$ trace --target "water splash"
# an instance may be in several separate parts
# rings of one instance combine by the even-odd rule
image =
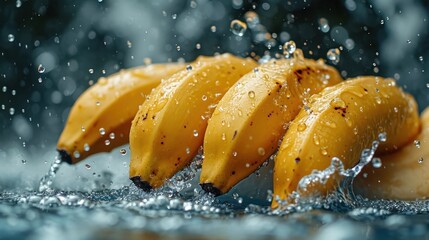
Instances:
[[[53,181],[60,167],[62,162],[59,156],[56,156],[54,161],[51,165],[49,170],[47,174],[43,177],[42,178],[39,183],[39,189],[38,187],[39,192],[51,192],[53,191],[52,187]]]

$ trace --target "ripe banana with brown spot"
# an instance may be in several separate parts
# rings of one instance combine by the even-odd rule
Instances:
[[[401,200],[408,200],[425,199],[429,198],[429,180],[428,176],[429,168],[429,106],[421,115],[422,130],[416,139],[398,151],[380,157],[383,165],[379,168],[375,168],[371,165],[367,165],[355,181],[355,192],[369,198]]]
[[[297,189],[300,179],[315,170],[323,170],[329,166],[333,157],[337,157],[342,160],[346,168],[350,168],[358,162],[362,150],[371,146],[372,141],[376,140],[378,135],[383,132],[387,134],[387,141],[379,144],[378,153],[391,151],[399,148],[412,141],[419,131],[420,127],[416,103],[412,96],[405,93],[397,87],[394,80],[375,77],[361,77],[345,81],[337,85],[325,89],[318,94],[313,95],[310,99],[308,108],[303,108],[291,124],[289,129],[285,135],[276,157],[273,177],[274,195],[272,206],[274,208],[278,207],[279,203],[276,199],[286,200],[289,195]],[[339,177],[333,176],[326,183],[312,187],[311,190],[324,194],[333,189],[335,181]]]
[[[229,90],[218,104],[209,122],[204,140],[204,158],[200,180],[203,189],[216,195],[224,194],[240,181],[259,168],[264,161],[277,150],[279,141],[286,131],[287,125],[298,113],[308,97],[326,87],[339,83],[342,79],[336,70],[320,61],[316,61],[302,58],[295,58],[291,59],[273,60],[258,67],[258,71],[248,73]]]
[[[128,138],[132,120],[137,112],[139,106],[146,100],[146,95],[164,79],[185,68],[185,64],[179,63],[169,64],[155,64],[143,67],[139,67],[121,71],[106,78],[101,78],[78,98],[71,110],[64,128],[57,144],[57,148],[63,161],[74,164],[93,154],[101,152],[108,152],[119,146],[128,143]]]
[[[144,103],[134,119],[130,133],[130,147],[131,151],[130,178],[137,186],[145,190],[160,187],[165,181],[190,163],[203,143],[203,139],[207,125],[207,121],[211,116],[217,103],[229,88],[246,73],[258,66],[253,60],[240,58],[227,54],[214,57],[199,57],[188,69],[176,74],[156,88],[150,95],[148,100]]]

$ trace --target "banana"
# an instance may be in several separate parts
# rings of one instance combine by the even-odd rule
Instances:
[[[217,103],[228,89],[245,74],[255,68],[257,64],[252,60],[235,57],[229,54],[225,54],[215,57],[200,57],[185,70],[176,74],[156,88],[150,95],[148,100],[143,104],[133,121],[130,133],[130,147],[131,151],[130,178],[137,186],[147,191],[153,188],[158,188],[170,177],[190,163],[202,144],[204,135],[207,125],[207,121],[210,117]]]
[[[320,61],[309,60],[302,57],[297,57],[291,59],[273,60],[258,67],[258,71],[248,73],[233,86],[220,101],[215,110],[212,117],[209,121],[204,140],[204,158],[200,180],[200,184],[205,191],[218,195],[225,193],[240,181],[248,176],[258,168],[277,149],[279,141],[286,131],[287,125],[298,113],[306,99],[311,95],[320,91],[325,87],[339,83],[342,79],[336,70]]]
[[[427,199],[429,196],[429,180],[428,176],[429,166],[429,108],[428,106],[421,116],[422,130],[420,134],[414,141],[398,151],[380,157],[383,165],[379,168],[375,168],[371,165],[367,165],[355,181],[355,192],[369,198],[383,199],[406,200]]]
[[[375,77],[361,77],[349,80],[325,89],[318,94],[313,95],[309,101],[309,107],[302,109],[293,121],[284,137],[275,160],[273,180],[274,196],[271,207],[275,208],[279,206],[279,199],[284,202],[291,193],[297,189],[300,179],[315,170],[323,170],[329,166],[333,157],[339,157],[343,162],[345,167],[349,168],[356,164],[363,149],[369,147],[380,133],[386,133],[387,141],[381,143],[378,149],[379,153],[391,151],[399,148],[412,141],[419,131],[419,123],[417,105],[412,96],[404,93],[400,88],[396,87],[394,80]],[[337,176],[333,176],[323,185],[311,188],[322,195],[333,189]]]
[[[185,69],[185,64],[177,63],[171,64],[155,64],[143,67],[139,67],[121,71],[106,78],[100,78],[97,83],[92,86],[79,97],[73,106],[68,117],[64,130],[62,132],[57,144],[57,148],[63,161],[74,164],[93,154],[101,152],[108,152],[121,145],[128,143],[128,138],[132,120],[138,110],[139,105],[145,101],[146,95],[164,79],[181,70]]]

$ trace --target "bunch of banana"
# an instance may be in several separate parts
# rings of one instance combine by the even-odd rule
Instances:
[[[421,114],[422,131],[416,139],[401,149],[395,152],[381,156],[382,166],[378,168],[368,165],[362,172],[355,181],[355,191],[360,194],[369,198],[382,199],[393,199],[406,200],[427,199],[429,196],[429,178],[427,177],[429,170],[429,107]]]
[[[301,178],[309,174],[315,169],[320,170],[326,169],[330,165],[332,157],[339,157],[343,162],[345,167],[349,168],[357,164],[362,151],[370,146],[380,133],[386,133],[387,141],[381,143],[378,149],[380,153],[393,151],[411,142],[418,133],[420,129],[417,106],[415,100],[396,86],[394,80],[375,77],[361,77],[348,80],[334,86],[325,89],[318,94],[313,95],[310,99],[308,108],[303,108],[292,122],[285,136],[275,159],[273,182],[274,190],[274,196],[278,196],[280,200],[285,200],[296,189]],[[325,194],[334,188],[335,175],[325,184],[316,186],[311,190]],[[272,204],[273,208],[278,207],[278,203],[275,199]]]
[[[138,110],[138,107],[145,101],[146,97],[151,91],[155,87],[164,79],[185,68],[185,64],[179,63],[172,63],[170,64],[157,64],[125,70],[123,70],[107,78],[100,78],[97,83],[92,86],[79,97],[73,106],[68,117],[65,127],[57,143],[57,148],[63,161],[73,164],[78,162],[93,154],[101,152],[108,152],[119,146],[128,143],[129,131],[131,126],[131,122]]]
[[[296,116],[303,105],[312,94],[319,92],[325,87],[337,84],[342,80],[337,71],[333,68],[326,65],[322,62],[297,57],[291,59],[273,60],[258,67],[258,71],[249,73],[239,80],[222,98],[209,121],[204,140],[204,158],[200,180],[201,185],[203,189],[216,195],[224,194],[240,181],[258,169],[263,162],[275,152],[278,147],[278,143],[286,131],[288,123]]]
[[[253,60],[240,58],[227,54],[214,57],[200,57],[185,70],[176,74],[158,86],[148,97],[134,118],[130,132],[130,147],[131,151],[130,178],[136,185],[145,190],[160,187],[164,182],[190,163],[197,154],[202,144],[207,122],[219,101],[228,89],[245,74],[254,69],[257,65]]]
[[[200,57],[185,68],[184,64],[162,64],[123,71],[108,78],[102,78],[79,98],[73,107],[57,147],[64,161],[75,163],[94,153],[108,151],[129,141],[131,150],[130,179],[139,187],[146,190],[160,187],[168,179],[189,164],[203,146],[204,158],[200,181],[202,187],[205,191],[218,195],[225,193],[253,172],[280,147],[275,158],[274,175],[274,196],[272,206],[277,208],[279,199],[283,201],[296,189],[301,178],[316,169],[321,170],[327,168],[334,156],[340,158],[347,168],[356,164],[363,149],[368,148],[381,132],[386,134],[388,140],[380,144],[377,154],[391,153],[382,157],[383,162],[392,162],[376,170],[368,168],[364,178],[358,180],[364,188],[368,186],[373,189],[365,192],[368,196],[402,198],[410,193],[404,189],[419,186],[409,198],[429,196],[429,190],[421,183],[399,180],[395,173],[400,172],[411,176],[417,171],[423,175],[423,169],[417,170],[416,162],[405,157],[429,156],[424,148],[413,151],[414,144],[391,154],[415,139],[420,129],[417,107],[413,98],[396,86],[394,80],[375,77],[362,77],[343,81],[336,70],[320,61],[305,59],[299,55],[291,59],[273,60],[259,66],[252,60],[225,54],[213,57]],[[338,176],[334,176],[324,185],[311,190],[324,194],[334,187]],[[425,129],[419,139],[422,144],[427,144],[428,126],[424,125]],[[423,122],[429,122],[429,109],[423,117]]]

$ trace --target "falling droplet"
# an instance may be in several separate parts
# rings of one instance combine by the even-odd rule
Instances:
[[[12,115],[14,115],[15,111],[15,109],[14,108],[10,108],[9,110],[9,114]]]
[[[320,18],[319,21],[319,29],[323,32],[325,33],[329,32],[330,28],[328,20],[324,18]]]
[[[132,46],[132,42],[128,40],[127,43],[128,48],[131,48]]]
[[[419,61],[423,62],[422,61],[424,60],[423,57],[424,56],[419,56]]]
[[[8,40],[9,42],[13,42],[15,40],[15,36],[12,34],[8,34]]]
[[[94,72],[94,70],[92,68],[87,71],[91,74],[95,73]]]
[[[99,131],[100,135],[105,135],[106,132],[104,128],[100,128]]]
[[[327,54],[327,58],[331,61],[331,63],[335,65],[339,63],[340,59],[340,50],[338,48],[334,48],[329,50],[328,50]]]
[[[17,0],[16,3],[16,7],[19,8],[23,5],[22,4],[21,0]]]
[[[382,166],[382,162],[380,158],[373,158],[372,162],[372,166],[375,168],[380,168]]]
[[[239,20],[233,20],[230,25],[230,29],[232,32],[234,34],[238,36],[243,36],[247,29],[247,25],[243,22]]]
[[[283,46],[283,54],[286,58],[290,58],[292,56],[296,49],[296,45],[294,41],[291,40],[291,41],[286,42]]]
[[[211,32],[216,32],[217,28],[216,30],[216,25],[215,27],[214,25],[210,27]]]
[[[255,97],[255,92],[253,91],[249,91],[248,94],[249,98],[254,99]]]
[[[121,150],[120,148],[120,154],[122,155],[126,155],[127,152],[126,149],[122,148]]]
[[[420,141],[418,140],[414,140],[414,145],[417,147],[415,148],[420,148]]]
[[[41,63],[38,67],[38,72],[40,73],[44,73],[45,71],[45,69]]]

